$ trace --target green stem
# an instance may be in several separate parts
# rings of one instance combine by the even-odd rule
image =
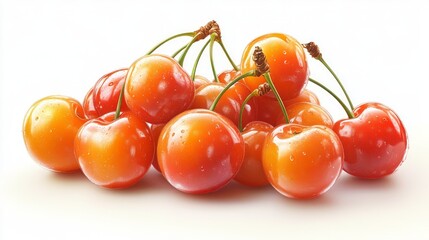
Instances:
[[[231,64],[235,71],[238,71],[239,69],[230,56],[225,47],[222,40],[219,40],[218,42],[219,44],[223,50],[226,56]]]
[[[150,50],[149,51],[146,55],[148,55],[152,53],[161,46],[167,42],[176,38],[184,36],[188,36],[193,37],[195,34],[195,32],[184,32],[186,33],[182,33],[174,35],[166,39],[155,46]]]
[[[353,118],[355,117],[352,111],[350,111],[345,104],[338,96],[325,86],[319,82],[311,78],[309,78],[309,81],[317,85],[326,91],[338,101],[343,108],[346,113],[348,117],[349,118]]]
[[[286,109],[282,100],[277,90],[274,85],[270,76],[269,72],[267,72],[263,74],[263,75],[266,81],[270,86],[270,87],[274,94],[279,104],[283,114],[286,124],[290,123],[288,115]]]
[[[183,46],[174,53],[173,53],[171,57],[174,58],[184,49],[186,48],[188,44],[186,44]]]
[[[343,85],[337,76],[334,72],[326,62],[321,55],[319,58],[317,58],[329,71],[333,76],[336,80],[337,82],[340,86],[343,92],[346,97],[350,107],[353,111],[354,107],[348,94]]]
[[[215,40],[215,39],[217,35],[216,33],[212,33],[210,36],[210,61],[213,74],[214,78],[214,82],[219,82],[219,80],[215,69],[213,57],[213,47]]]
[[[187,45],[178,61],[179,65],[183,67],[184,60],[190,48],[197,40],[198,35],[195,35],[192,39]]]
[[[121,90],[118,101],[117,105],[114,120],[115,118],[115,120],[119,118],[121,112],[122,100],[125,89],[125,83],[124,83],[121,89]]]
[[[221,98],[226,91],[233,85],[240,80],[246,77],[255,76],[255,70],[252,70],[248,72],[237,77],[232,81],[228,83],[225,87],[218,95],[215,99],[210,108],[211,111],[214,111],[215,108]]]
[[[246,105],[251,98],[255,96],[258,96],[258,89],[255,89],[246,97],[242,104],[240,108],[239,117],[238,128],[240,132],[243,132],[243,127],[242,123],[243,113]]]
[[[204,45],[198,55],[194,63],[194,65],[192,69],[191,78],[193,80],[195,79],[196,71],[199,61],[202,55],[202,54],[208,45],[211,41],[212,40],[208,40]]]

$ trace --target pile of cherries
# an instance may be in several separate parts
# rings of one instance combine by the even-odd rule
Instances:
[[[405,159],[408,147],[408,141],[406,131],[400,119],[391,109],[380,103],[370,102],[354,107],[341,82],[323,58],[317,46],[313,43],[302,44],[292,37],[281,33],[272,33],[261,36],[248,43],[244,50],[239,67],[235,64],[224,46],[218,24],[213,20],[197,30],[175,35],[161,42],[127,68],[113,71],[101,77],[88,92],[82,104],[73,98],[65,96],[50,96],[40,99],[31,106],[24,119],[23,136],[29,154],[39,163],[50,170],[61,173],[80,171],[94,184],[107,188],[127,188],[139,182],[152,165],[175,188],[185,193],[200,194],[213,192],[222,188],[233,180],[250,187],[272,186],[280,193],[288,197],[302,199],[317,197],[331,188],[343,171],[360,178],[379,179],[392,174]],[[336,94],[314,79],[309,78],[308,54],[322,63],[339,83],[347,100],[347,106]],[[318,97],[306,88],[308,81],[319,86],[338,101],[347,114],[348,118],[334,121],[328,111],[320,105]],[[171,55],[153,53],[163,44],[179,37],[189,37],[190,41]],[[214,43],[220,46],[232,67],[218,74],[213,59]],[[210,64],[213,74],[213,81],[196,74],[199,61],[208,46]],[[208,38],[202,46],[189,72],[182,67],[188,52],[195,43]]]

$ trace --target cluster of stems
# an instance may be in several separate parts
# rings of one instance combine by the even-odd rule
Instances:
[[[147,52],[146,55],[150,55],[160,47],[171,40],[181,37],[191,37],[191,40],[171,55],[174,58],[181,53],[178,59],[178,63],[183,66],[185,58],[191,47],[195,42],[209,38],[202,47],[197,56],[194,63],[191,74],[191,79],[194,81],[199,61],[204,51],[209,46],[210,63],[215,83],[219,81],[215,67],[213,57],[213,47],[215,42],[219,44],[228,60],[235,71],[239,71],[239,69],[230,56],[225,47],[222,40],[220,28],[217,22],[213,20],[205,25],[194,31],[186,32],[174,35],[160,42]],[[224,93],[236,83],[241,80],[248,77],[256,77],[263,76],[266,82],[250,93],[243,102],[241,106],[238,126],[241,132],[243,130],[242,121],[242,117],[245,106],[252,97],[257,96],[261,96],[271,91],[276,98],[279,104],[286,123],[290,122],[283,102],[274,85],[269,72],[269,67],[267,63],[265,55],[260,47],[256,46],[252,58],[255,63],[256,69],[243,73],[228,83],[216,98],[210,108],[213,112]],[[329,71],[338,83],[347,99],[350,109],[346,105],[337,95],[315,79],[309,77],[309,81],[317,85],[326,91],[338,101],[345,111],[349,118],[354,118],[353,110],[354,108],[349,96],[340,80],[324,59],[317,45],[313,41],[302,45],[312,57],[321,62]],[[125,83],[121,91],[118,102],[115,115],[115,119],[119,117],[125,85]]]
[[[203,46],[196,59],[193,67],[191,77],[193,81],[195,79],[196,71],[199,61],[206,47],[210,44],[210,60],[211,66],[215,81],[219,83],[219,80],[215,69],[213,57],[213,46],[216,41],[221,47],[227,58],[231,64],[234,70],[238,71],[239,69],[230,56],[225,47],[222,41],[220,28],[216,21],[212,20],[205,25],[194,31],[186,32],[174,35],[167,38],[156,45],[147,52],[146,55],[149,55],[153,53],[159,48],[166,43],[177,38],[182,37],[192,37],[192,39],[186,44],[173,53],[172,56],[174,58],[181,53],[178,62],[182,67],[187,54],[192,45],[196,42],[204,39],[210,36],[210,38]],[[124,86],[123,85],[120,95],[117,106],[115,115],[115,119],[119,118],[122,102],[122,98],[124,90]]]
[[[178,59],[178,63],[183,66],[185,58],[193,44],[198,41],[203,40],[209,37],[209,39],[203,46],[198,54],[193,66],[191,74],[191,79],[194,80],[195,78],[197,67],[200,59],[203,53],[209,45],[210,63],[211,67],[215,81],[219,82],[214,63],[213,56],[213,50],[215,42],[219,44],[227,58],[234,70],[238,71],[239,69],[230,56],[226,49],[224,44],[222,40],[220,28],[216,21],[212,20],[205,25],[194,31],[177,34],[170,37],[161,42],[152,48],[147,54],[148,55],[153,53],[153,52],[164,44],[176,38],[183,37],[193,37],[190,41],[176,51],[172,56],[174,58],[181,53]]]

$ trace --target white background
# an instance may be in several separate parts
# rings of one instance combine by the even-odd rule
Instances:
[[[429,239],[429,204],[428,173],[429,169],[427,141],[428,77],[428,5],[421,1],[253,1],[195,1],[81,0],[74,1],[34,0],[2,0],[0,7],[0,141],[0,239],[155,239],[167,237],[175,239]],[[302,42],[315,41],[321,48],[325,59],[342,79],[355,104],[371,101],[381,102],[396,110],[408,130],[410,145],[407,159],[394,175],[378,181],[363,181],[343,174],[333,188],[320,198],[307,201],[289,200],[268,187],[255,190],[232,183],[219,192],[202,196],[187,195],[174,190],[155,171],[150,171],[138,185],[130,189],[118,191],[102,189],[89,182],[82,174],[61,175],[52,173],[36,164],[29,156],[23,143],[21,129],[24,114],[33,102],[45,96],[55,94],[67,95],[82,100],[89,87],[101,76],[116,69],[128,66],[158,42],[173,34],[195,30],[214,18],[221,27],[223,40],[235,61],[239,62],[244,46],[258,35],[271,32],[283,32],[293,36]],[[341,93],[331,76],[315,61],[310,59],[311,75]],[[335,120],[346,117],[340,107],[327,95],[309,84],[318,93],[323,105],[331,112]],[[216,64],[218,71],[230,67],[218,47]],[[208,58],[200,64],[199,73],[211,77]],[[180,40],[163,48],[160,52],[171,53],[185,42]],[[184,63],[189,72],[192,57]]]

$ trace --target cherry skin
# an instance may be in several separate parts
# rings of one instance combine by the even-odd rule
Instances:
[[[278,125],[278,121],[279,115],[282,115],[282,110],[281,112],[280,106],[276,99],[262,96],[260,97],[256,97],[255,100],[258,106],[259,112],[258,110],[257,120],[266,122],[274,126]],[[297,97],[289,100],[283,101],[283,103],[286,108],[294,103],[303,102],[313,103],[319,105],[319,100],[316,94],[311,91],[307,89],[304,89],[301,94]]]
[[[180,65],[172,57],[156,54],[142,56],[130,66],[125,85],[125,89],[124,93],[126,102],[130,110],[136,114],[144,121],[156,124],[165,123],[173,117],[187,109],[192,102],[194,95],[194,85],[190,77]]]
[[[265,139],[269,132],[272,132],[273,126],[267,123],[260,121],[253,121],[246,125],[242,133],[243,138],[245,143],[245,154],[242,166],[241,166],[240,170],[234,179],[238,182],[244,185],[254,187],[259,187],[269,185],[269,183],[265,174],[262,164],[262,151],[264,144]]]
[[[95,119],[90,120],[82,126],[76,136],[74,145],[75,153],[83,172],[88,179],[95,184],[107,188],[127,188],[137,183],[145,174],[151,165],[155,152],[154,144],[152,138],[148,125],[130,112],[125,112],[120,115],[118,119],[115,119],[115,113],[112,112]]]
[[[319,99],[315,93],[310,90],[306,89],[304,89],[298,96],[289,100],[287,100],[283,101],[285,106],[286,107],[296,103],[304,102],[311,103],[318,105],[320,105],[320,103]]]
[[[337,121],[333,128],[340,138],[344,147],[345,155],[344,170],[348,173],[354,176],[367,179],[378,179],[392,174],[400,165],[405,160],[408,147],[408,140],[406,130],[402,122],[397,115],[391,109],[384,105],[379,103],[366,103],[356,107],[353,112],[356,118],[341,120]]]
[[[309,70],[304,49],[300,43],[292,37],[288,35],[280,33],[270,33],[256,38],[247,45],[243,53],[241,61],[241,72],[245,73],[250,71],[256,69],[255,63],[252,58],[255,47],[258,46],[262,49],[266,57],[267,62],[270,68],[270,75],[275,86],[282,100],[288,100],[297,97],[304,88],[307,83],[309,74]],[[262,75],[258,77],[249,77],[245,78],[245,82],[251,91],[258,88],[259,85],[265,83],[265,79]],[[264,95],[273,97],[275,96],[271,93]]]
[[[109,73],[103,76],[98,80],[94,86],[94,93],[93,91],[94,99],[94,104],[99,116],[101,116],[107,113],[114,112],[116,111],[117,105],[121,91],[127,75],[128,69],[120,69]],[[129,110],[125,102],[124,97],[122,97],[121,113],[122,112]]]
[[[161,132],[165,124],[152,124],[150,127],[150,129],[154,143],[155,149],[157,146],[158,140]],[[152,163],[152,165],[158,172],[162,172],[161,171],[158,163],[157,156],[155,153],[154,159]]]
[[[341,173],[344,156],[343,150],[340,139],[331,129],[323,126],[313,126],[309,127],[295,124],[284,124],[277,127],[267,135],[264,146],[262,159],[264,168],[267,178],[272,186],[280,193],[290,198],[303,199],[314,198],[328,191],[333,185]]]
[[[212,82],[209,81],[211,80],[209,80],[205,77],[200,75],[196,75],[193,82],[194,84],[194,89],[196,90],[203,85],[205,85]]]
[[[218,103],[214,111],[219,113],[227,117],[237,126],[238,126],[240,108],[245,99],[250,93],[249,89],[245,85],[241,83],[237,83],[227,90]],[[225,84],[221,83],[213,83],[215,82],[201,86],[196,92],[193,103],[191,104],[190,109],[194,109],[198,108],[209,109],[220,92],[225,88]],[[256,119],[257,111],[257,107],[255,102],[252,98],[246,105],[243,114],[243,125],[244,125]]]
[[[65,96],[49,96],[39,100],[32,105],[26,114],[23,125],[23,136],[26,147],[29,153],[36,162],[53,171],[61,173],[78,171],[80,167],[73,151],[74,139],[79,129],[86,121],[83,111],[82,105],[75,99]]]
[[[91,119],[99,117],[99,115],[96,109],[94,102],[93,94],[94,90],[94,87],[91,87],[89,91],[87,93],[84,98],[83,104],[83,108],[84,114],[87,119]]]
[[[328,127],[332,129],[334,124],[333,120],[331,116],[327,110],[321,106],[312,103],[304,102],[298,102],[288,106],[286,110],[287,110],[288,115],[290,123],[293,123],[308,126],[318,125],[322,125]],[[283,114],[279,114],[276,125],[284,124],[285,120]]]
[[[83,104],[85,115],[88,119],[91,119],[99,117],[107,113],[116,111],[117,104],[128,70],[129,69],[118,69],[102,76],[88,92],[84,99]],[[122,97],[121,111],[127,111],[128,109],[127,105],[125,104],[124,97]]]
[[[162,174],[173,187],[185,193],[200,194],[212,192],[222,188],[231,181],[238,172],[243,161],[245,148],[243,139],[236,126],[227,118],[215,112],[204,109],[192,109],[184,112],[178,115],[168,122],[162,130],[158,140],[157,153],[158,161]]]
[[[191,109],[195,109],[200,108],[209,109],[217,95],[223,90],[225,85],[221,83],[217,83],[213,82],[212,83],[206,84],[202,86],[201,86],[197,89],[196,90],[193,101],[189,108]]]
[[[222,72],[218,75],[218,80],[222,83],[227,84],[233,80],[241,75],[241,71],[237,71],[233,69],[231,70],[226,70]]]

